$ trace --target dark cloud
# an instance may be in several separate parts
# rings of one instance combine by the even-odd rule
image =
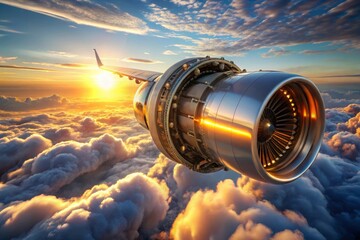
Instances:
[[[0,96],[0,110],[9,111],[23,111],[36,110],[40,109],[58,107],[64,105],[68,103],[68,100],[57,95],[53,95],[49,97],[44,97],[36,99],[27,98],[25,101],[20,101],[18,98]]]

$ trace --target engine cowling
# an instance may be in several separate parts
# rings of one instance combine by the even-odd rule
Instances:
[[[186,59],[175,64],[153,82],[145,82],[139,88],[134,99],[135,116],[140,124],[149,130],[156,145],[167,157],[196,171],[204,173],[216,171],[229,168],[235,171],[265,182],[278,183],[284,183],[292,181],[301,176],[312,164],[319,150],[324,130],[324,107],[319,91],[311,81],[298,75],[281,72],[269,71],[263,71],[248,73],[237,66],[232,62],[219,58],[211,58],[207,57]]]

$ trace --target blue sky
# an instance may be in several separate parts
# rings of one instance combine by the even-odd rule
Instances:
[[[286,1],[282,0],[270,1],[255,1],[233,0],[224,1],[204,0],[187,0],[155,1],[145,0],[123,1],[53,1],[12,1],[0,0],[0,62],[1,68],[0,81],[76,81],[85,80],[97,72],[92,51],[96,47],[106,64],[160,71],[164,71],[174,63],[186,57],[211,55],[215,57],[224,56],[247,70],[272,69],[292,72],[304,75],[319,83],[344,82],[359,82],[360,67],[360,21],[359,6],[355,0],[339,1]]]

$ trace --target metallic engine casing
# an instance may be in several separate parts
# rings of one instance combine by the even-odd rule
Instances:
[[[319,150],[324,129],[324,106],[318,90],[310,80],[297,75],[280,72],[263,71],[251,73],[244,72],[232,62],[227,61],[222,58],[211,58],[207,57],[186,59],[175,64],[154,82],[143,84],[138,91],[134,101],[135,115],[140,124],[149,130],[156,145],[167,157],[192,169],[199,172],[211,172],[229,168],[235,171],[265,182],[284,183],[294,180],[302,175],[310,166],[314,160]],[[260,160],[258,148],[258,132],[261,116],[271,98],[283,88],[290,89],[296,98],[296,112],[299,116],[299,132],[291,150],[284,156],[283,163],[273,166],[263,166]]]

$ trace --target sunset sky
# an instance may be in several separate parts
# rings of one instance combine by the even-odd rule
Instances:
[[[358,6],[355,1],[313,1],[256,1],[255,5],[245,1],[197,1],[193,0],[153,1],[140,0],[132,1],[7,1],[1,0],[0,5],[0,39],[1,43],[0,56],[0,84],[2,88],[1,94],[5,94],[4,87],[11,88],[11,93],[20,98],[22,93],[13,91],[13,87],[22,86],[16,90],[31,90],[31,94],[42,96],[48,92],[43,89],[56,85],[59,94],[71,95],[71,92],[81,97],[90,97],[84,94],[100,72],[95,65],[92,49],[97,48],[105,64],[152,70],[163,72],[174,63],[186,57],[211,55],[216,57],[223,56],[249,71],[264,69],[287,71],[304,75],[319,83],[350,83],[359,82],[360,76],[359,39],[360,25],[355,23],[359,21]],[[120,86],[117,90],[133,86],[125,81],[119,81]]]
[[[316,239],[360,239],[360,7],[359,0],[293,0],[260,0],[256,1],[234,0],[127,0],[119,1],[73,0],[0,0],[0,239],[252,239],[283,240]],[[260,182],[230,170],[206,174],[197,173],[165,157],[156,147],[148,131],[138,124],[134,116],[132,102],[137,86],[134,82],[99,70],[94,56],[93,48],[97,48],[104,64],[163,72],[174,63],[188,57],[199,56],[224,57],[249,71],[266,70],[277,70],[300,74],[313,80],[319,87],[325,106],[325,131],[319,154],[312,165],[302,177],[288,184],[277,185]]]

